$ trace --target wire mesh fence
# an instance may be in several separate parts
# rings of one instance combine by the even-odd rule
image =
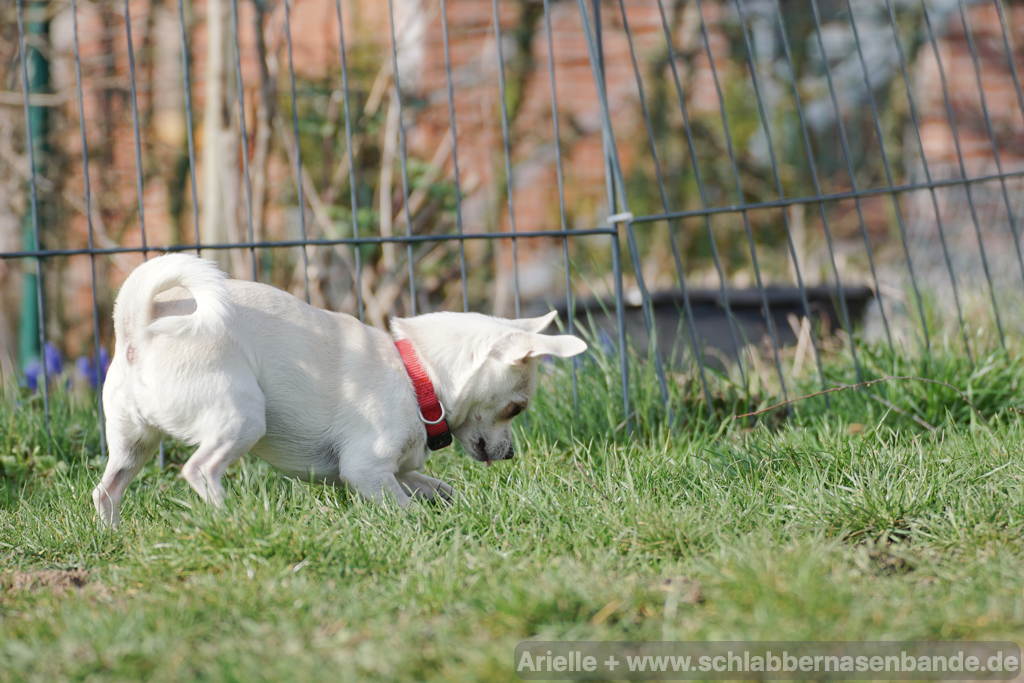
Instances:
[[[117,285],[134,265],[159,252],[188,250],[215,259],[233,275],[276,284],[311,302],[382,326],[388,317],[442,309],[477,310],[515,317],[556,306],[570,331],[581,327],[616,360],[623,415],[631,415],[631,367],[640,362],[656,376],[661,408],[669,417],[693,408],[678,397],[689,391],[710,408],[723,376],[748,393],[788,395],[808,372],[827,386],[826,359],[842,358],[862,378],[864,345],[925,354],[949,337],[967,357],[1018,332],[1024,265],[1018,231],[1024,185],[1024,99],[1019,74],[1024,6],[999,0],[692,0],[390,0],[385,4],[355,0],[19,0],[4,12],[3,180],[7,192],[0,246],[4,294],[0,370],[24,383],[31,365],[45,405],[55,366],[44,358],[47,346],[83,356],[97,385],[112,337],[109,315]]]

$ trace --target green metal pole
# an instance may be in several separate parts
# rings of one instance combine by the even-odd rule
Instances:
[[[28,89],[30,93],[45,93],[49,91],[50,71],[48,62],[37,46],[48,41],[49,23],[46,19],[46,0],[30,0],[26,4],[26,56],[28,72]],[[33,360],[40,360],[41,355],[39,330],[40,318],[38,290],[40,284],[36,274],[26,268],[23,281],[19,332],[19,357],[22,370]],[[28,118],[31,134],[28,143],[33,147],[36,168],[32,169],[33,173],[44,166],[48,120],[48,107],[30,104]],[[30,210],[23,217],[23,243],[26,250],[39,249]]]

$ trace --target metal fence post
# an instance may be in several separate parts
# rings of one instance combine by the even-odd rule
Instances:
[[[47,114],[45,107],[30,105],[31,93],[44,90],[49,83],[49,66],[43,53],[36,47],[27,45],[24,17],[24,1],[17,0],[17,18],[19,33],[19,50],[21,65],[23,105],[25,119],[29,170],[30,212],[25,218],[24,231],[26,247],[37,252],[42,249],[40,230],[37,179],[37,155],[41,157],[45,149]],[[23,293],[22,314],[19,343],[22,351],[22,369],[26,364],[26,355],[34,351],[40,365],[46,429],[50,430],[49,375],[45,355],[45,292],[43,278],[42,256],[36,255],[34,274],[27,274]],[[49,28],[48,21],[38,19],[38,13],[29,25],[27,33],[41,39],[47,36]],[[45,4],[37,0],[30,3],[34,6]],[[40,13],[46,8],[39,6]]]
[[[632,430],[632,421],[629,386],[629,363],[624,313],[623,273],[621,263],[621,246],[618,232],[619,222],[609,224],[617,233],[610,239],[615,296],[615,306],[617,333],[617,341],[620,369],[621,393],[624,423],[628,431]],[[604,166],[609,217],[619,213],[618,191],[614,169],[614,141],[603,135],[602,139],[604,151]],[[596,57],[594,66],[599,83],[596,84],[602,92],[605,87],[605,73],[601,15],[601,0],[592,0],[594,42],[596,46]],[[581,5],[581,14],[587,10]]]
[[[29,100],[26,116],[27,126],[27,144],[33,156],[31,172],[34,180],[37,166],[43,164],[45,159],[48,116],[48,107],[31,103],[31,95],[49,90],[49,64],[44,54],[38,48],[37,42],[45,40],[48,33],[48,23],[33,16],[45,10],[45,2],[34,0],[28,3],[29,16],[26,25],[25,50],[23,56],[27,78],[25,87]],[[39,274],[26,270],[23,278],[22,299],[19,332],[19,359],[22,370],[33,361],[41,361],[42,349],[39,332],[42,321],[37,298],[42,288],[42,279]],[[34,206],[23,216],[23,247],[30,250],[40,248],[35,230]]]

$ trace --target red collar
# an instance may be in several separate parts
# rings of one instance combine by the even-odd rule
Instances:
[[[395,342],[397,348],[410,378],[417,398],[419,417],[424,424],[428,436],[427,445],[430,450],[438,450],[452,444],[452,435],[446,420],[445,409],[437,397],[432,383],[420,362],[412,343],[408,340],[403,339]]]

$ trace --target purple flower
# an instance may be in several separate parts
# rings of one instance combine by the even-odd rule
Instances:
[[[59,350],[48,342],[44,346],[44,358],[47,375],[52,376],[60,375],[63,370],[63,359]]]
[[[97,380],[95,371],[94,371],[92,359],[88,356],[81,356],[76,359],[76,368],[79,374],[87,380],[91,386],[95,388],[97,386],[96,381]]]
[[[93,356],[81,356],[76,361],[76,367],[78,371],[89,383],[92,388],[98,388],[100,383],[105,379],[106,373],[110,363],[109,355],[106,349],[101,347],[99,351],[99,373],[97,371]]]
[[[34,391],[38,388],[39,378],[41,374],[41,365],[38,360],[33,360],[28,363],[24,369],[25,375],[25,381],[26,385],[30,390]]]

